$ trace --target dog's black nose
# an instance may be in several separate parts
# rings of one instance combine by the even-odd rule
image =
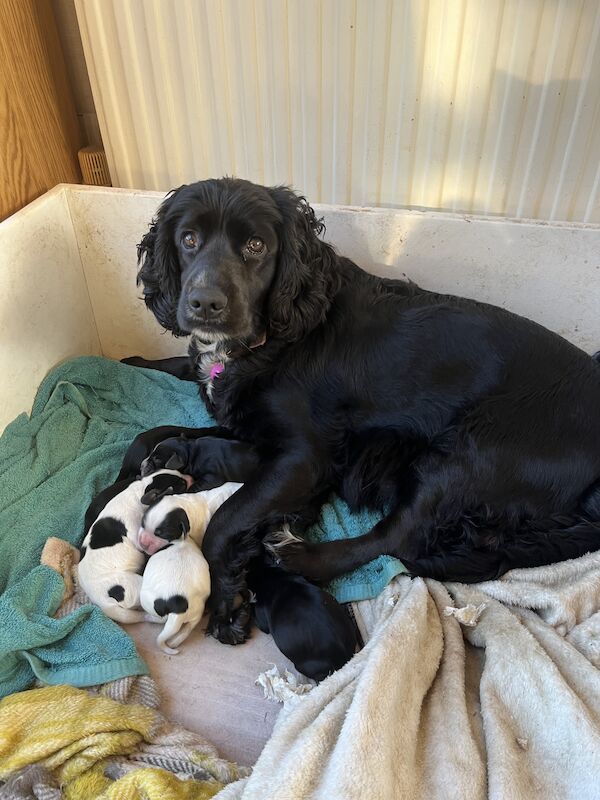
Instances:
[[[227,305],[228,301],[226,295],[220,290],[216,288],[194,288],[189,292],[188,299],[188,303],[191,310],[195,315],[208,321],[218,319]]]

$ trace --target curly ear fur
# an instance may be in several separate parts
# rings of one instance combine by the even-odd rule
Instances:
[[[340,276],[336,268],[337,257],[332,247],[317,238],[325,229],[323,222],[316,218],[314,211],[305,198],[297,195],[287,187],[281,186],[268,189],[282,216],[282,224],[279,232],[280,246],[277,271],[269,297],[269,325],[272,334],[289,341],[297,341],[324,320],[333,295],[340,285]]]
[[[146,305],[154,314],[161,325],[176,336],[184,336],[188,334],[179,328],[176,316],[178,300],[181,291],[180,268],[177,254],[173,239],[172,221],[168,217],[172,203],[182,187],[169,193],[161,205],[147,232],[137,247],[138,263],[140,267],[137,277],[137,284],[142,283],[144,288],[143,294]]]

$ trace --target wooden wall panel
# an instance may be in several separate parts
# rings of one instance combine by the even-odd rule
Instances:
[[[81,179],[76,152],[80,146],[78,125],[55,23],[49,0],[0,0],[0,146],[0,220],[6,217],[58,183],[65,182],[79,183]]]

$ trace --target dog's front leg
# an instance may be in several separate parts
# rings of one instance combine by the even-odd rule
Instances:
[[[260,536],[267,528],[304,515],[305,509],[314,507],[316,497],[322,495],[325,489],[323,477],[314,469],[315,460],[307,456],[302,458],[297,456],[280,458],[263,466],[262,475],[246,483],[217,510],[207,529],[202,548],[210,567],[211,588],[209,632],[223,643],[239,644],[248,637],[250,618],[247,601],[239,602],[239,595],[245,591],[244,569],[248,560],[259,552]]]
[[[155,360],[148,360],[138,356],[134,356],[121,359],[121,363],[137,367],[156,370],[170,374],[182,380],[191,381],[195,381],[196,377],[192,362],[188,356],[174,357]]]

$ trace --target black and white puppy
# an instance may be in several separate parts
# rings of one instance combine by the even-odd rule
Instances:
[[[293,663],[297,670],[309,678],[319,682],[349,661],[355,653],[358,642],[356,628],[348,613],[331,594],[307,581],[304,577],[292,574],[276,566],[267,564],[263,557],[253,562],[247,577],[248,586],[255,595],[254,613],[257,626],[264,632],[271,634],[279,650]]]
[[[81,556],[78,568],[79,584],[91,601],[97,605],[113,620],[124,623],[144,621],[148,617],[140,608],[140,593],[142,582],[142,574],[146,561],[146,555],[138,546],[138,534],[145,508],[143,501],[164,493],[185,491],[191,483],[191,478],[172,470],[163,470],[158,473],[133,482],[106,503],[86,534],[80,552]]]
[[[166,623],[157,638],[157,644],[166,654],[173,655],[178,653],[177,646],[185,640],[200,621],[203,615],[206,602],[210,594],[210,575],[208,565],[198,546],[189,536],[189,531],[182,527],[178,538],[165,546],[150,558],[141,579],[140,602],[151,622]]]
[[[175,648],[185,640],[201,620],[211,587],[209,568],[200,548],[209,521],[219,506],[243,485],[230,482],[212,490],[165,497],[146,511],[143,517],[138,537],[138,546],[151,556],[145,569],[141,583],[140,602],[152,621],[165,622],[164,628],[157,638],[157,644],[166,653],[175,654],[179,651]]]

